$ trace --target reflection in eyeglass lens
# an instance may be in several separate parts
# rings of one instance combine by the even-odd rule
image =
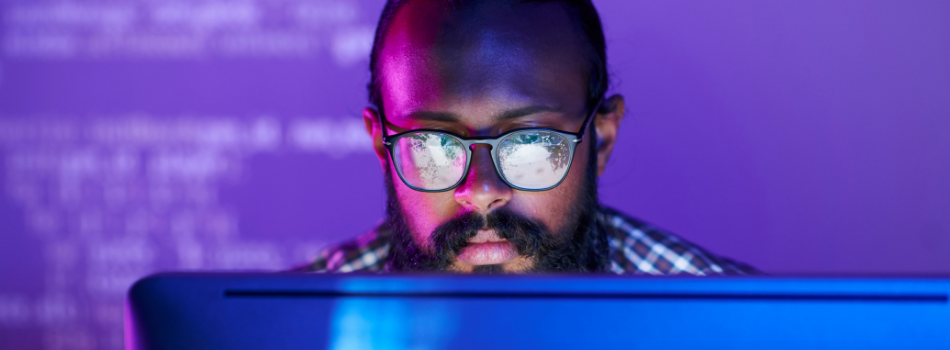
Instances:
[[[395,146],[393,155],[395,166],[406,181],[413,186],[421,189],[438,190],[447,188],[455,184],[461,177],[465,169],[466,155],[463,145],[455,139],[443,134],[426,132],[410,134],[399,139]]]
[[[569,141],[559,134],[546,131],[527,131],[513,134],[503,140],[499,145],[498,153],[501,170],[507,180],[513,185],[524,188],[533,189],[547,188],[556,184],[563,178],[566,173],[570,159],[570,148]]]

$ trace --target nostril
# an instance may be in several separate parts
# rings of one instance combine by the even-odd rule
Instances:
[[[500,199],[496,199],[495,201],[491,202],[488,206],[488,210],[491,210],[503,205],[505,201],[506,200]]]

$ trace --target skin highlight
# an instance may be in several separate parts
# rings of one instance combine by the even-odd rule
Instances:
[[[398,11],[386,36],[381,56],[383,106],[390,135],[419,128],[446,130],[464,136],[496,136],[507,131],[529,127],[542,127],[571,132],[578,131],[589,109],[586,102],[587,62],[583,39],[572,25],[563,7],[555,3],[519,3],[511,1],[487,1],[469,5],[464,11],[453,10],[444,1],[418,0],[406,4]],[[423,251],[433,255],[438,248],[429,244],[432,233],[443,223],[470,213],[486,216],[502,208],[521,215],[560,235],[578,225],[575,205],[582,194],[590,154],[596,155],[596,174],[602,174],[613,147],[624,110],[623,97],[613,96],[607,99],[592,121],[597,137],[586,136],[577,149],[567,178],[556,188],[541,192],[518,191],[509,187],[498,177],[487,145],[474,145],[470,171],[462,184],[449,192],[427,193],[412,190],[399,180],[388,160],[389,155],[382,143],[382,125],[378,110],[371,108],[364,109],[364,120],[381,165],[392,182],[392,192],[403,211],[413,242]],[[497,267],[505,272],[522,272],[534,269],[537,257],[520,255]],[[479,267],[455,258],[449,270],[457,272],[476,272]],[[555,237],[557,241],[567,241],[570,237]]]

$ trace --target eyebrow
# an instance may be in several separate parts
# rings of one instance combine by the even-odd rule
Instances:
[[[534,105],[506,111],[493,117],[494,122],[505,121],[522,117],[543,112],[558,112],[558,109],[541,105]],[[447,112],[418,111],[410,113],[407,117],[418,120],[442,122],[459,122],[460,118],[458,114]]]
[[[505,121],[522,117],[543,112],[558,112],[559,110],[551,107],[540,105],[535,105],[507,111],[495,117],[494,120],[497,122]]]

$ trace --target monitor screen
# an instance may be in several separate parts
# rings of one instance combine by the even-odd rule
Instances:
[[[807,348],[914,349],[945,348],[950,345],[949,280],[936,278],[892,279],[773,278],[769,277],[715,278],[543,275],[524,277],[501,276],[261,274],[161,274],[140,281],[131,289],[126,322],[127,349],[414,349],[655,348],[803,349]]]

